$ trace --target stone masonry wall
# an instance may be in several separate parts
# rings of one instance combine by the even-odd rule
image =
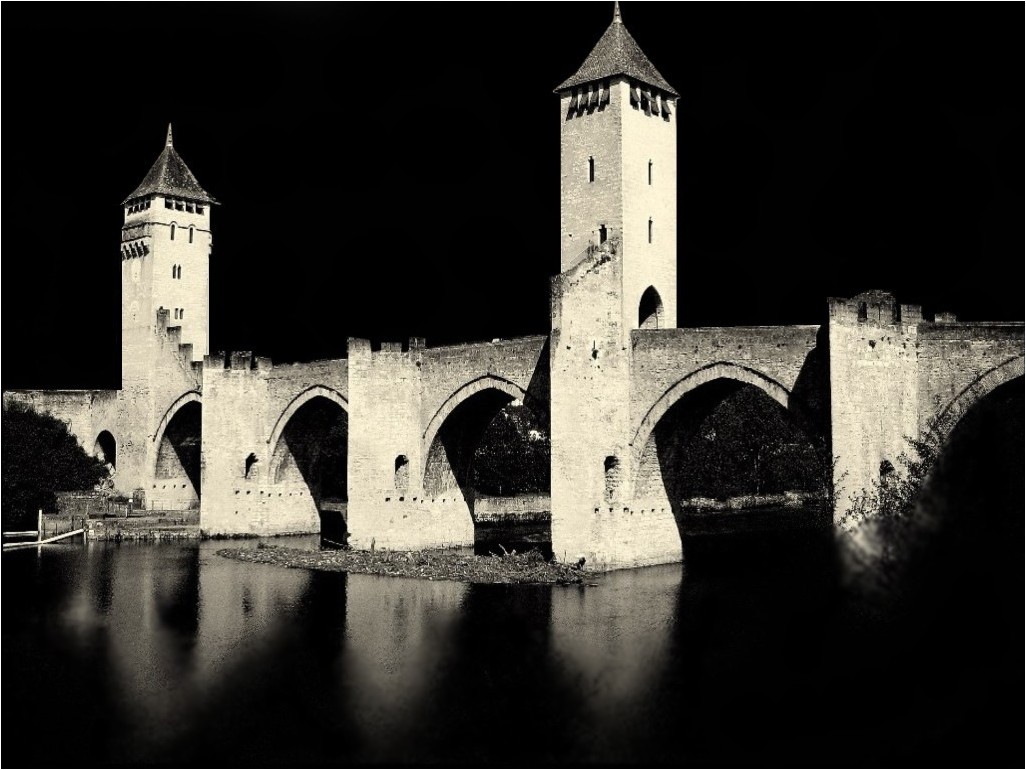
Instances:
[[[623,263],[614,253],[598,251],[552,281],[552,334],[550,342],[551,391],[551,478],[553,551],[557,559],[571,561],[584,557],[588,564],[597,568],[627,566],[636,563],[632,554],[616,555],[611,543],[631,538],[624,528],[595,514],[598,507],[610,501],[613,508],[619,505],[620,489],[606,495],[605,466],[608,457],[618,458],[621,463],[626,452],[629,393],[629,355],[623,340],[621,293]]]
[[[468,545],[473,543],[473,526],[468,505],[461,495],[452,492],[431,498],[425,497],[421,475],[423,467],[421,412],[423,353],[422,340],[413,340],[406,351],[399,343],[383,344],[380,351],[372,351],[368,340],[349,339],[350,402],[351,407],[348,477],[349,481],[349,519],[350,541],[355,547],[402,548],[406,549]],[[405,489],[396,489],[396,458],[404,455],[408,462]]]
[[[335,360],[273,366],[267,358],[254,358],[247,352],[206,357],[204,364],[203,491],[201,506],[201,527],[206,534],[263,535],[320,532],[320,522],[317,506],[306,484],[298,474],[288,475],[280,481],[274,480],[272,460],[277,440],[288,419],[288,411],[315,397],[346,400],[348,389],[348,361]],[[257,458],[247,474],[246,460],[251,453]]]
[[[623,130],[622,157],[623,242],[625,258],[623,291],[624,329],[637,329],[640,299],[647,287],[654,286],[664,304],[659,328],[674,328],[677,324],[677,118],[675,106],[669,116],[652,115],[630,104],[627,81],[619,79],[613,90],[613,103],[620,106]],[[649,219],[652,219],[652,240],[648,238]],[[651,161],[651,184],[648,178]]]

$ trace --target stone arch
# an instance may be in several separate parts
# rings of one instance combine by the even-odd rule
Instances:
[[[664,328],[664,311],[662,299],[654,286],[649,286],[643,293],[639,301],[638,329],[657,329]]]
[[[630,443],[634,460],[637,461],[655,427],[666,412],[687,393],[702,385],[718,379],[731,379],[757,387],[783,406],[785,410],[789,408],[790,392],[777,381],[755,370],[733,363],[721,361],[707,365],[686,375],[668,388],[649,409],[641,421]]]
[[[198,391],[188,391],[177,398],[164,413],[153,437],[154,449],[152,454],[153,482],[150,487],[147,505],[150,509],[165,510],[180,510],[198,507],[201,493],[202,475],[201,449],[202,445],[202,400]]]
[[[177,398],[168,408],[163,415],[152,438],[153,443],[159,447],[161,441],[167,428],[168,424],[177,412],[186,405],[190,403],[196,402],[202,405],[202,397],[199,391],[193,390],[188,391]]]
[[[519,400],[524,401],[528,398],[526,390],[511,381],[496,375],[485,374],[465,384],[452,393],[441,405],[429,421],[422,435],[423,457],[426,459],[431,446],[440,428],[455,409],[468,399],[477,394],[489,389],[499,391],[509,396],[509,400]]]
[[[349,415],[348,401],[341,393],[329,387],[315,384],[296,395],[285,408],[277,420],[266,442],[271,452],[276,447],[281,435],[292,416],[305,404],[315,398],[322,397],[332,401],[342,408],[345,413]]]
[[[464,500],[473,521],[478,497],[493,499],[522,494],[540,494],[534,486],[541,484],[548,491],[548,464],[540,471],[538,451],[547,452],[547,441],[543,451],[529,435],[506,436],[513,443],[500,445],[515,451],[524,464],[508,467],[495,465],[497,436],[508,430],[518,431],[524,427],[523,419],[539,420],[537,405],[532,406],[526,391],[516,383],[496,375],[486,374],[466,383],[450,395],[432,417],[423,435],[422,488],[427,498],[448,497]],[[514,422],[496,420],[507,408],[518,404],[527,410],[518,418],[507,415]],[[479,450],[487,444],[486,457],[479,457]],[[485,478],[479,478],[478,471],[484,471]],[[528,454],[519,455],[520,448]]]
[[[322,386],[314,386],[304,391],[290,402],[272,433],[272,443],[268,445],[267,482],[282,486],[279,491],[290,491],[302,497],[307,494],[321,516],[325,505],[334,506],[346,502],[348,495],[348,413],[346,400],[336,391]]]
[[[112,432],[106,429],[99,432],[94,442],[93,451],[93,455],[98,458],[102,458],[105,463],[110,465],[111,469],[116,469],[117,463],[117,442]]]
[[[940,410],[936,414],[931,428],[939,433],[940,438],[945,441],[965,414],[977,403],[998,387],[1018,377],[1024,377],[1024,357],[1019,356],[1011,358],[979,375]]]

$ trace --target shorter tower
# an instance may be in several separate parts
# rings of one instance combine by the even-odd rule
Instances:
[[[123,202],[124,214],[121,243],[122,271],[122,316],[123,356],[130,356],[140,337],[153,328],[159,309],[167,310],[169,326],[181,328],[181,343],[192,345],[192,359],[199,362],[208,351],[209,305],[209,259],[212,245],[211,228],[211,206],[217,203],[200,185],[174,147],[172,130],[169,124],[165,147],[141,183]]]

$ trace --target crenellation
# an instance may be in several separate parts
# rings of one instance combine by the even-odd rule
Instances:
[[[253,355],[251,351],[233,351],[229,356],[227,368],[236,371],[249,371],[252,367]]]
[[[117,448],[116,491],[144,499],[146,507],[198,507],[205,534],[264,535],[328,531],[328,522],[344,520],[353,546],[404,549],[471,545],[477,515],[494,516],[499,507],[473,487],[473,453],[492,419],[509,404],[521,404],[534,415],[550,449],[551,493],[518,506],[548,504],[555,558],[602,570],[683,561],[681,506],[741,508],[766,499],[785,504],[824,494],[818,489],[713,499],[669,480],[677,449],[660,450],[657,435],[679,430],[673,417],[702,399],[749,387],[834,459],[839,516],[850,499],[879,480],[882,467],[895,467],[909,436],[952,423],[989,391],[1023,374],[1023,323],[960,323],[952,312],[925,319],[920,305],[900,304],[892,293],[876,290],[829,300],[827,324],[677,328],[677,94],[643,54],[617,15],[581,68],[557,89],[560,115],[560,273],[551,278],[549,334],[429,346],[423,336],[379,343],[349,337],[344,358],[281,364],[248,351],[210,353],[208,339],[212,199],[174,149],[171,137],[144,181],[122,204],[122,389],[115,391],[5,391],[4,404],[25,404],[63,420],[89,452],[112,437]]]

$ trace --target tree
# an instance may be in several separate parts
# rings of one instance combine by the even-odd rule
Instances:
[[[514,403],[501,410],[488,426],[475,452],[474,465],[474,485],[477,491],[489,495],[514,495],[524,493],[549,492],[550,449],[548,436],[530,409],[522,404]]]
[[[2,464],[3,524],[5,528],[23,528],[33,522],[37,509],[54,510],[56,505],[55,492],[92,489],[107,472],[103,463],[85,452],[63,423],[50,415],[38,413],[23,405],[13,404],[2,408],[3,451]]]

